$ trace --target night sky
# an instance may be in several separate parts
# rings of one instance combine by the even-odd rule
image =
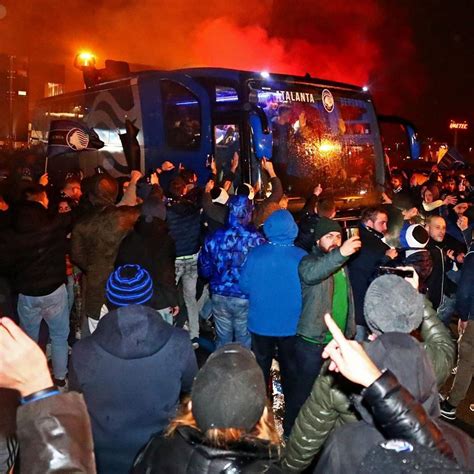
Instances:
[[[404,1],[403,2],[410,13],[410,20],[414,43],[417,49],[417,59],[424,71],[424,78],[419,97],[413,107],[406,103],[403,112],[417,122],[424,133],[430,133],[439,136],[449,136],[448,127],[449,119],[467,120],[471,128],[468,135],[472,144],[474,136],[474,2],[470,0],[457,0],[450,2],[441,0],[421,1]]]
[[[71,67],[75,52],[82,47],[97,53],[99,68],[107,57],[164,68],[196,66],[217,66],[302,74],[309,71],[313,76],[370,86],[379,113],[401,115],[415,122],[423,135],[449,140],[448,124],[450,118],[468,120],[472,130],[463,136],[474,140],[474,96],[472,89],[474,82],[474,67],[472,55],[474,48],[474,1],[468,0],[323,0],[249,0],[242,2],[208,0],[199,5],[193,0],[158,1],[98,0],[87,2],[80,0],[0,0],[7,12],[2,19],[0,6],[0,52],[41,57],[48,61],[67,64],[67,90],[80,87],[81,75]]]

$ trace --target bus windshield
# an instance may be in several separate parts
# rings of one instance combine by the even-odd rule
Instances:
[[[376,163],[382,162],[382,150],[376,117],[372,103],[368,98],[357,92],[305,85],[294,84],[289,87],[287,83],[284,89],[260,86],[253,89],[252,93],[265,112],[272,130],[273,140],[272,160],[277,174],[282,181],[287,194],[303,196],[311,194],[312,189],[320,183],[326,191],[333,193],[335,197],[351,197],[358,199],[375,192],[376,174],[381,172]]]

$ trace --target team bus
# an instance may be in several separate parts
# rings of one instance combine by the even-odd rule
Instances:
[[[290,200],[304,197],[318,184],[332,191],[342,208],[356,208],[377,201],[387,176],[381,137],[372,98],[365,88],[314,78],[307,74],[303,77],[217,68],[191,68],[169,71],[154,70],[116,75],[112,78],[89,80],[85,89],[42,100],[37,106],[32,125],[32,134],[46,142],[50,121],[56,119],[80,120],[96,131],[105,145],[101,150],[76,154],[85,173],[100,165],[115,177],[128,173],[119,133],[125,133],[125,121],[129,120],[139,129],[138,140],[141,151],[141,168],[145,173],[167,161],[195,170],[202,179],[209,174],[206,168],[210,156],[214,156],[220,173],[226,172],[236,151],[240,157],[239,180],[254,184],[262,180],[260,160],[264,157],[272,161]]]

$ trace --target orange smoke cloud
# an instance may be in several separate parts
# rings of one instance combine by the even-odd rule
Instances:
[[[67,79],[76,87],[80,85],[81,75],[71,67],[77,49],[88,49],[97,53],[100,68],[105,58],[120,59],[164,69],[197,66],[217,66],[239,69],[260,70],[303,75],[307,72],[316,77],[358,84],[373,83],[396,101],[395,84],[401,79],[393,64],[400,68],[415,62],[410,30],[397,21],[392,11],[384,10],[376,0],[361,0],[357,2],[313,0],[251,0],[240,3],[208,0],[199,6],[192,0],[126,2],[122,0],[96,0],[94,9],[83,7],[88,3],[81,0],[69,0],[59,7],[57,0],[43,0],[39,9],[32,0],[2,0],[7,9],[7,15],[0,22],[0,43],[4,52],[39,57],[67,64]],[[407,80],[403,85],[409,95],[411,85]]]

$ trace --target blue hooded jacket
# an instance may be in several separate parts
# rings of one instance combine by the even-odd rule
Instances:
[[[286,210],[279,210],[272,213],[264,223],[264,230],[269,242],[251,251],[241,273],[240,284],[241,289],[249,298],[248,329],[255,334],[266,336],[283,337],[295,335],[302,306],[302,295],[298,269],[300,260],[308,253],[293,244],[298,232],[298,228],[291,214]]]
[[[238,195],[229,199],[229,209],[228,222],[226,226],[207,237],[199,256],[199,271],[202,276],[209,279],[211,294],[241,298],[247,298],[240,289],[239,282],[241,269],[251,248],[259,246],[265,242],[265,238],[250,225],[253,209],[253,204],[246,196]]]

